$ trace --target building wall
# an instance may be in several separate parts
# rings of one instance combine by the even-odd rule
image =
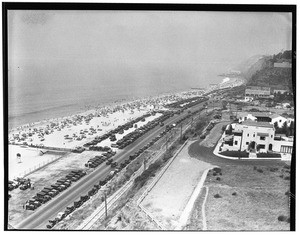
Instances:
[[[275,132],[274,128],[260,127],[253,126],[237,125],[236,128],[240,130],[243,130],[241,147],[240,151],[248,150],[248,147],[250,143],[254,141],[256,143],[255,148],[259,145],[264,145],[264,148],[260,148],[260,152],[267,152],[269,149],[269,144],[273,144],[274,136]],[[268,137],[267,137],[263,140],[256,134],[258,133],[268,133]]]
[[[279,68],[291,68],[292,67],[291,63],[287,62],[284,62],[280,63],[274,63],[274,67]]]
[[[250,86],[245,89],[245,96],[249,96],[262,97],[270,97],[271,91],[270,87],[262,87]]]
[[[273,118],[271,122],[273,125],[276,121],[277,123],[279,128],[283,128],[282,127],[285,121],[287,121],[287,119],[283,117],[280,116],[280,117]]]
[[[283,94],[287,92],[287,93],[290,91],[286,90],[278,89],[274,89],[273,93],[279,93]]]
[[[293,146],[293,142],[289,141],[285,141],[281,140],[280,141],[274,140],[273,143],[273,151],[275,152],[288,153],[292,153]]]

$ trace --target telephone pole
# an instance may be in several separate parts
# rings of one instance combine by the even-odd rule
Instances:
[[[180,135],[181,133],[180,138],[182,141],[182,121],[181,123],[181,132]]]
[[[105,220],[107,217],[107,197],[106,190],[104,190],[105,204]]]

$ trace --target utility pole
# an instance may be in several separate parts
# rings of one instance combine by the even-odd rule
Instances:
[[[106,190],[104,191],[105,201],[105,220],[107,217],[107,197]]]
[[[168,149],[168,143],[169,139],[166,134],[166,152]]]
[[[182,141],[182,121],[181,124],[181,133],[180,138]]]
[[[144,168],[144,172],[146,169],[146,157],[144,157],[143,162]]]

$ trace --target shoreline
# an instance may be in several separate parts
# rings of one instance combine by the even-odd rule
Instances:
[[[38,121],[26,123],[19,126],[13,127],[8,130],[9,135],[13,133],[27,129],[43,126],[48,124],[52,122],[56,122],[77,116],[84,116],[89,114],[102,113],[108,113],[112,114],[117,109],[123,107],[138,106],[140,109],[150,104],[154,104],[154,108],[151,110],[155,110],[155,106],[160,107],[160,109],[164,109],[164,105],[189,97],[198,96],[202,96],[214,90],[221,89],[225,87],[231,87],[238,86],[237,83],[241,84],[245,82],[244,78],[240,78],[235,77],[233,78],[227,77],[225,83],[223,79],[218,85],[210,86],[204,90],[194,90],[192,89],[174,92],[168,92],[157,95],[150,96],[144,97],[134,97],[121,99],[117,100],[104,104],[100,104],[86,105],[82,108],[79,108],[77,112],[72,112],[72,114],[39,120]]]
[[[109,107],[121,106],[132,103],[140,103],[145,101],[148,102],[152,100],[162,99],[164,97],[172,97],[177,96],[178,100],[177,101],[183,98],[180,94],[194,93],[201,94],[200,96],[204,95],[212,90],[218,89],[217,87],[221,87],[219,89],[230,84],[237,79],[242,81],[244,78],[231,78],[229,76],[227,82],[222,81],[218,84],[207,88],[203,91],[203,90],[196,91],[192,89],[179,91],[175,92],[166,92],[158,95],[154,95],[145,97],[134,97],[121,99],[113,101],[108,103],[102,104],[97,104],[85,105],[81,108],[74,112],[74,111],[69,115],[58,116],[51,118],[47,118],[33,122],[25,123],[24,124],[9,128],[8,132],[9,134],[15,131],[20,130],[24,128],[34,127],[44,125],[47,123],[63,119],[66,119],[73,116],[80,115],[84,115],[85,113],[89,113]],[[175,101],[177,100],[172,100]]]

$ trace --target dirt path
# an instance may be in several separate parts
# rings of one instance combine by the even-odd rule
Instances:
[[[181,151],[157,184],[155,186],[149,193],[142,203],[142,206],[156,218],[166,229],[171,230],[177,226],[181,215],[204,171],[212,166],[208,164],[192,158],[188,155],[188,149],[191,142],[189,142]]]

